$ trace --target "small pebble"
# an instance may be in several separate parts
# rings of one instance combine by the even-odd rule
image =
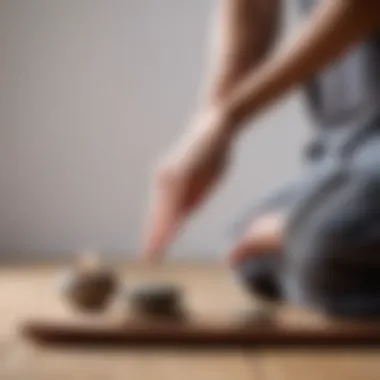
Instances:
[[[93,263],[89,266],[87,261],[85,265],[80,265],[69,269],[61,274],[59,285],[60,292],[72,307],[78,310],[96,312],[103,311],[108,305],[111,299],[114,295],[117,289],[118,283],[118,279],[114,271],[108,268],[104,268]]]
[[[167,317],[176,315],[180,310],[180,305],[182,298],[181,292],[179,288],[173,285],[161,284],[143,284],[138,286],[137,286],[128,293],[127,294],[133,311],[142,315],[159,316],[167,316]]]

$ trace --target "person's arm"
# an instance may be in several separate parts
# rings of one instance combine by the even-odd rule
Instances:
[[[295,87],[305,81],[335,59],[378,27],[380,16],[380,1],[374,0],[323,0],[310,17],[306,19],[302,27],[297,33],[296,37],[285,44],[257,68],[246,75],[225,102],[222,106],[227,115],[228,122],[226,128],[234,133],[242,129],[246,120],[251,117],[255,116],[271,103],[287,93]]]
[[[254,69],[264,58],[273,46],[278,33],[281,11],[280,7],[282,0],[220,0],[212,32],[210,63],[209,71],[206,75],[205,88],[201,98],[202,105],[216,104],[229,95],[231,91],[249,71]]]

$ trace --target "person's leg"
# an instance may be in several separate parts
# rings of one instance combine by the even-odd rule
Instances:
[[[279,212],[260,216],[252,222],[246,233],[246,237],[237,248],[242,252],[247,251],[247,258],[242,261],[236,268],[237,274],[245,289],[255,296],[261,298],[274,301],[282,298],[281,285],[279,281],[279,273],[283,246],[282,237],[285,220],[283,213]]]
[[[320,197],[309,204],[310,208],[304,209],[301,219],[295,216],[296,224],[292,227],[292,218],[287,222],[290,226],[284,240],[284,254],[286,258],[286,265],[283,275],[282,283],[286,291],[286,298],[309,307],[316,308],[330,315],[365,318],[380,317],[380,173],[378,169],[380,164],[380,138],[375,136],[362,145],[342,167],[342,173],[329,192],[321,193]]]
[[[265,197],[248,209],[240,219],[234,225],[234,240],[242,242],[236,248],[241,252],[245,252],[247,257],[238,265],[233,268],[243,287],[255,297],[263,298],[273,300],[281,299],[282,295],[281,287],[279,281],[279,267],[282,259],[283,243],[283,232],[287,216],[292,208],[297,203],[297,199],[303,188],[303,182],[301,178],[294,180],[269,193]]]
[[[234,226],[234,237],[243,242],[236,248],[247,257],[236,267],[237,274],[243,285],[252,295],[272,300],[279,300],[284,297],[281,281],[282,264],[284,253],[284,236],[289,217],[292,213],[299,201],[313,184],[311,170],[323,157],[323,142],[319,136],[315,136],[308,145],[304,155],[305,173],[290,181],[274,191],[269,193],[246,211],[244,216]]]
[[[277,301],[282,299],[283,295],[278,275],[281,253],[279,250],[274,252],[261,252],[255,257],[246,259],[243,263],[237,266],[236,271],[243,286],[252,296],[269,301]]]

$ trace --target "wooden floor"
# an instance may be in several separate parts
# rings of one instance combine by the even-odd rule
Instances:
[[[251,379],[249,380],[264,379],[275,380],[340,379],[351,380],[380,379],[380,350],[347,350],[343,351],[331,350],[316,351],[304,350],[264,350],[257,352],[245,350],[214,351],[200,350],[190,351],[166,350],[128,350],[120,351],[101,350],[89,352],[78,350],[51,350],[32,347],[21,340],[17,334],[17,326],[22,319],[28,316],[61,316],[68,312],[66,308],[57,295],[54,283],[57,270],[50,268],[2,268],[0,272],[0,300],[1,304],[0,345],[0,380],[16,379],[77,380],[117,380],[121,379],[140,380],[202,379],[213,380],[231,379],[236,380]],[[148,269],[133,267],[124,269],[126,284],[146,279],[157,279],[172,280],[184,285],[187,290],[187,301],[190,307],[198,310],[203,313],[224,313],[248,304],[249,300],[225,269],[208,266],[172,265],[153,273]]]

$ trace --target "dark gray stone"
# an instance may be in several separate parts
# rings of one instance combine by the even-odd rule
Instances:
[[[180,311],[182,296],[180,288],[174,285],[164,284],[142,284],[137,286],[128,293],[129,300],[134,311],[147,315],[158,316],[172,316],[178,314]]]

